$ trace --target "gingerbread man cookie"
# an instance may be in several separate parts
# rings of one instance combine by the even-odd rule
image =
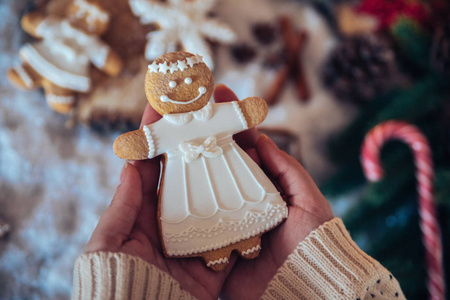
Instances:
[[[268,109],[264,99],[252,97],[239,101],[215,104],[208,102],[214,90],[214,81],[211,72],[200,56],[184,52],[167,53],[156,59],[148,68],[145,83],[145,93],[150,104],[163,118],[138,130],[126,133],[118,137],[114,144],[114,151],[121,159],[140,160],[165,155],[165,162],[160,185],[158,218],[164,254],[169,257],[202,257],[208,267],[216,271],[223,270],[226,266],[232,251],[236,251],[244,258],[255,258],[261,250],[260,238],[263,233],[277,226],[287,217],[288,209],[276,188],[254,161],[233,140],[232,135],[260,124],[266,117]]]
[[[25,89],[31,89],[43,86],[47,102],[54,110],[60,113],[69,113],[75,104],[75,93],[85,93],[91,89],[91,82],[89,71],[90,63],[110,76],[117,76],[122,71],[122,60],[98,37],[107,30],[109,23],[109,14],[98,5],[84,0],[73,0],[71,4],[67,7],[66,18],[62,19],[54,16],[48,16],[35,12],[25,15],[22,20],[22,26],[25,31],[34,37],[42,40],[38,42],[24,45],[19,52],[22,64],[9,70],[8,77],[13,84]]]

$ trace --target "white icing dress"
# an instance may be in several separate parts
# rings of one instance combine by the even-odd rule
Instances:
[[[32,44],[27,44],[22,47],[19,52],[21,59],[29,64],[38,73],[60,87],[79,92],[88,92],[91,86],[91,81],[89,75],[89,66],[91,61],[98,68],[104,67],[110,48],[95,35],[89,35],[73,27],[67,20],[54,17],[48,17],[39,24],[36,29],[36,35],[43,40]]]
[[[247,123],[237,102],[216,104],[210,103],[200,110],[188,113],[164,115],[163,119],[144,127],[149,147],[149,158],[166,153],[166,162],[160,192],[160,224],[165,251],[168,256],[183,256],[217,249],[259,234],[274,227],[287,217],[287,207],[276,188],[252,159],[232,140],[232,135],[248,128]]]

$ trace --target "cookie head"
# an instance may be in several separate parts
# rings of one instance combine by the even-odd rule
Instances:
[[[192,54],[187,52],[174,52],[165,54],[156,59],[148,68],[145,81],[145,92],[150,105],[161,115],[173,113],[183,113],[198,110],[206,105],[211,97],[214,89],[214,81],[211,71],[203,61],[201,56]]]
[[[79,28],[84,31],[90,34],[100,35],[106,32],[108,28],[110,18],[109,13],[96,3],[91,2],[87,0],[73,0],[67,8],[66,15],[70,22],[74,27]]]

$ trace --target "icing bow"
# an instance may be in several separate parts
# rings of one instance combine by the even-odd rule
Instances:
[[[221,147],[217,146],[217,139],[214,137],[210,137],[205,140],[202,146],[192,142],[184,142],[179,145],[180,150],[184,153],[184,158],[186,162],[190,162],[199,158],[200,154],[208,158],[212,158],[220,155],[224,152]]]

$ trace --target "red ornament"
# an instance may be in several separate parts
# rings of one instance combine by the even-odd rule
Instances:
[[[422,232],[422,237],[425,248],[426,256],[428,279],[427,287],[430,295],[430,299],[437,300],[445,299],[445,287],[441,238],[441,233],[437,217],[433,191],[434,172],[431,151],[427,139],[415,126],[399,121],[388,121],[376,126],[366,135],[361,152],[361,159],[365,175],[371,181],[377,181],[381,179],[383,172],[379,157],[380,149],[386,141],[393,139],[398,139],[409,145],[412,149],[416,167],[416,175],[418,183],[419,203],[420,225]]]
[[[378,19],[379,23],[379,29],[389,29],[402,17],[406,17],[414,20],[423,25],[428,26],[430,19],[428,8],[423,4],[415,1],[401,0],[364,0],[356,7],[356,11],[372,15]]]

